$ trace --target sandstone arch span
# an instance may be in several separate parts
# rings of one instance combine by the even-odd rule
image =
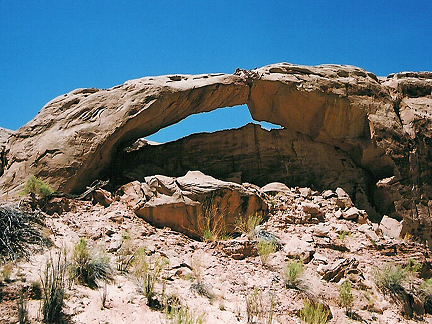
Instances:
[[[410,196],[414,169],[408,144],[416,146],[416,119],[429,122],[426,114],[418,114],[410,120],[404,113],[413,103],[403,98],[417,96],[429,101],[429,74],[415,75],[416,83],[401,82],[412,75],[395,75],[381,80],[371,73],[353,66],[327,65],[311,67],[280,63],[249,71],[239,69],[233,74],[173,75],[137,79],[109,89],[78,89],[56,98],[47,104],[34,119],[14,133],[7,144],[4,172],[0,179],[1,192],[17,192],[29,174],[35,174],[44,178],[56,189],[68,192],[79,192],[94,179],[103,175],[112,165],[113,159],[120,146],[139,137],[145,137],[192,114],[235,105],[247,104],[253,118],[258,121],[266,121],[283,126],[290,136],[304,139],[292,155],[293,160],[297,159],[297,164],[308,166],[308,160],[318,153],[313,145],[323,145],[344,155],[342,172],[353,169],[366,174],[366,180],[362,189],[366,198],[365,206],[375,195],[385,202],[381,212],[396,210],[402,212],[413,210],[406,204],[395,204],[395,198],[386,191],[372,192],[377,188],[376,183],[381,180],[382,187],[389,186],[404,198]],[[330,161],[324,159],[322,168],[333,172]],[[304,149],[306,153],[298,156],[298,149]],[[422,177],[418,176],[419,187],[423,186]],[[306,142],[314,144],[309,147]],[[393,176],[392,180],[384,180]]]

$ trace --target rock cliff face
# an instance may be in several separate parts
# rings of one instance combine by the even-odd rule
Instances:
[[[318,189],[322,186],[344,188],[362,209],[405,219],[405,226],[431,240],[430,198],[432,194],[430,169],[431,157],[432,74],[428,72],[420,73],[401,73],[378,79],[374,74],[352,66],[327,65],[311,67],[281,63],[249,71],[238,69],[234,74],[176,75],[137,79],[110,89],[79,89],[59,97],[48,103],[34,119],[15,133],[8,142],[6,150],[6,169],[0,180],[1,191],[17,191],[29,174],[35,174],[46,179],[55,189],[70,192],[79,192],[95,178],[109,176],[118,178],[119,173],[131,178],[144,176],[151,172],[174,172],[169,176],[184,174],[187,169],[199,169],[213,176],[229,179],[241,173],[241,180],[261,184],[272,181],[281,181],[294,185],[312,185]],[[268,132],[251,125],[236,130],[193,136],[183,140],[156,147],[148,146],[125,155],[122,150],[138,138],[147,136],[192,114],[240,104],[247,104],[254,120],[271,122],[284,126],[282,130]],[[134,162],[134,167],[114,163],[121,157]]]
[[[6,153],[5,155],[6,145],[10,137],[13,133],[13,131],[0,127],[0,176],[4,173],[4,169],[6,165]]]

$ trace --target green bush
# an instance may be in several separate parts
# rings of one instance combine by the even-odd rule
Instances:
[[[294,288],[294,289],[298,288],[301,282],[301,277],[304,272],[304,267],[303,262],[295,260],[290,260],[286,265],[284,269],[284,283],[287,288]]]
[[[99,255],[92,253],[88,250],[87,244],[85,239],[81,238],[79,242],[75,246],[73,253],[72,261],[70,267],[70,271],[71,279],[77,281],[81,284],[86,285],[91,289],[95,289],[99,287],[99,282],[101,281],[106,283],[113,280],[113,272],[107,257],[103,255]]]
[[[384,265],[380,268],[375,268],[373,272],[373,280],[378,289],[385,294],[389,294],[394,297],[399,297],[405,294],[405,290],[402,285],[406,280],[408,275],[408,271],[399,266],[390,263]]]
[[[339,292],[339,297],[340,303],[343,308],[344,306],[347,312],[348,312],[353,302],[353,296],[351,290],[351,284],[349,280],[345,280],[338,288]]]
[[[53,324],[60,323],[62,316],[62,311],[64,304],[64,299],[65,293],[67,265],[66,252],[64,251],[60,251],[55,259],[52,257],[48,260],[41,276],[42,294],[42,323]]]
[[[34,195],[39,195],[44,198],[52,194],[54,192],[53,191],[48,184],[44,183],[44,181],[37,177],[33,175],[26,181],[24,188],[20,193],[21,195],[25,195],[29,194]]]
[[[160,303],[155,299],[155,284],[162,281],[161,274],[166,265],[169,263],[167,258],[160,256],[153,260],[151,257],[147,256],[144,248],[143,248],[136,252],[133,264],[133,274],[135,278],[139,291],[146,297],[148,306],[155,308],[159,307]]]
[[[300,312],[300,318],[307,323],[312,324],[323,324],[327,323],[329,318],[330,312],[320,303],[311,303],[307,300],[304,301],[304,306]]]
[[[432,278],[424,281],[420,286],[418,290],[418,294],[420,299],[424,303],[425,311],[430,314],[432,313]]]
[[[271,253],[272,253],[276,252],[277,246],[275,242],[273,241],[269,241],[262,239],[258,241],[257,246],[258,251],[262,264],[264,265],[266,264]]]

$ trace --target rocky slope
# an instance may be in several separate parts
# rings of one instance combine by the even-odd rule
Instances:
[[[276,180],[295,186],[294,180],[318,190],[343,187],[359,207],[368,211],[371,218],[378,219],[385,214],[404,221],[404,225],[410,232],[431,242],[430,199],[432,192],[430,177],[431,95],[431,72],[409,72],[394,74],[384,78],[377,78],[374,74],[353,66],[327,65],[311,67],[280,63],[249,71],[238,69],[234,74],[174,75],[137,79],[109,89],[79,89],[54,99],[45,106],[35,118],[12,135],[6,146],[4,174],[0,178],[0,190],[3,195],[17,192],[31,173],[42,177],[58,190],[68,192],[81,192],[96,178],[111,178],[118,186],[128,181],[131,174],[150,175],[155,170],[180,173],[190,169],[206,169],[214,177],[231,178],[242,174],[242,180],[262,184]],[[130,157],[125,157],[124,150],[139,138],[147,136],[192,114],[246,103],[254,119],[279,124],[285,129],[268,134],[254,127],[208,135],[200,135],[156,148],[144,147],[142,153],[132,152]],[[137,167],[121,166],[120,159],[133,160],[136,155],[144,158]],[[214,143],[218,143],[218,156],[209,151]],[[149,153],[156,154],[150,163],[145,157]],[[126,179],[119,179],[118,173],[128,175]],[[186,155],[177,154],[179,150],[190,153]],[[170,156],[171,149],[177,150]]]
[[[139,286],[133,264],[128,268],[125,261],[140,247],[146,247],[148,258],[154,262],[160,256],[167,258],[170,263],[163,270],[155,287],[157,299],[177,300],[196,315],[206,312],[206,323],[302,323],[299,316],[305,300],[312,299],[325,305],[331,312],[331,323],[343,323],[354,319],[365,323],[411,323],[432,321],[430,305],[419,299],[419,289],[422,279],[431,277],[430,250],[425,245],[406,239],[399,239],[402,228],[397,221],[385,219],[379,224],[369,222],[365,212],[357,209],[348,195],[341,189],[318,192],[305,187],[290,188],[280,183],[273,183],[259,189],[269,207],[269,219],[246,235],[203,242],[192,239],[168,227],[155,227],[137,216],[131,208],[132,192],[126,195],[122,189],[105,207],[97,202],[101,196],[94,194],[94,202],[65,199],[52,199],[51,204],[67,205],[68,212],[45,214],[46,234],[54,243],[54,247],[13,264],[9,279],[0,286],[0,321],[5,324],[17,322],[17,301],[22,288],[28,301],[30,323],[37,323],[39,304],[34,283],[40,279],[48,257],[66,246],[71,257],[74,245],[83,237],[87,239],[88,245],[109,256],[113,268],[127,271],[116,271],[114,282],[94,290],[76,283],[68,285],[64,310],[69,323],[166,323],[163,312],[151,309]],[[401,281],[407,297],[405,301],[377,288],[375,274],[391,264],[398,265],[409,275],[409,281]],[[297,258],[305,263],[305,271],[293,285],[288,285],[284,266]],[[339,287],[346,279],[351,282],[353,302],[350,308],[351,320],[340,303]],[[266,237],[277,239],[278,249],[266,255],[258,247],[258,241]],[[159,186],[159,193],[163,192],[163,186]]]

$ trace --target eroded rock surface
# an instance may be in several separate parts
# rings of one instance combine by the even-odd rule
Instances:
[[[124,148],[138,138],[147,136],[190,115],[223,107],[247,104],[254,120],[271,122],[283,126],[283,130],[267,132],[253,126],[215,135],[196,135],[180,143],[164,145],[165,149],[175,146],[180,149],[187,150],[190,161],[184,156],[161,165],[163,158],[155,156],[152,163],[163,170],[181,170],[184,166],[178,163],[193,163],[197,156],[203,163],[197,168],[217,177],[238,179],[241,171],[241,181],[253,180],[260,184],[275,181],[289,182],[300,180],[318,189],[320,180],[330,190],[340,186],[350,195],[356,205],[366,210],[372,219],[374,211],[403,220],[412,232],[432,241],[432,228],[430,218],[432,189],[431,185],[431,133],[432,78],[430,72],[414,73],[401,73],[378,79],[374,74],[353,66],[327,65],[311,67],[280,63],[249,71],[238,69],[234,74],[178,75],[142,78],[108,89],[78,89],[57,98],[47,104],[35,118],[12,135],[6,147],[6,167],[0,182],[2,192],[18,190],[30,173],[42,177],[56,189],[68,192],[80,192],[97,177],[114,177],[120,171],[113,162],[121,156]],[[220,144],[217,158],[212,154],[204,155],[218,142],[222,142],[220,135],[228,137],[226,143]],[[127,165],[127,175],[142,169],[140,164],[133,170]],[[198,152],[193,143],[200,143],[202,156]],[[219,159],[220,165],[212,162],[212,158]],[[144,149],[165,151],[148,147]]]

